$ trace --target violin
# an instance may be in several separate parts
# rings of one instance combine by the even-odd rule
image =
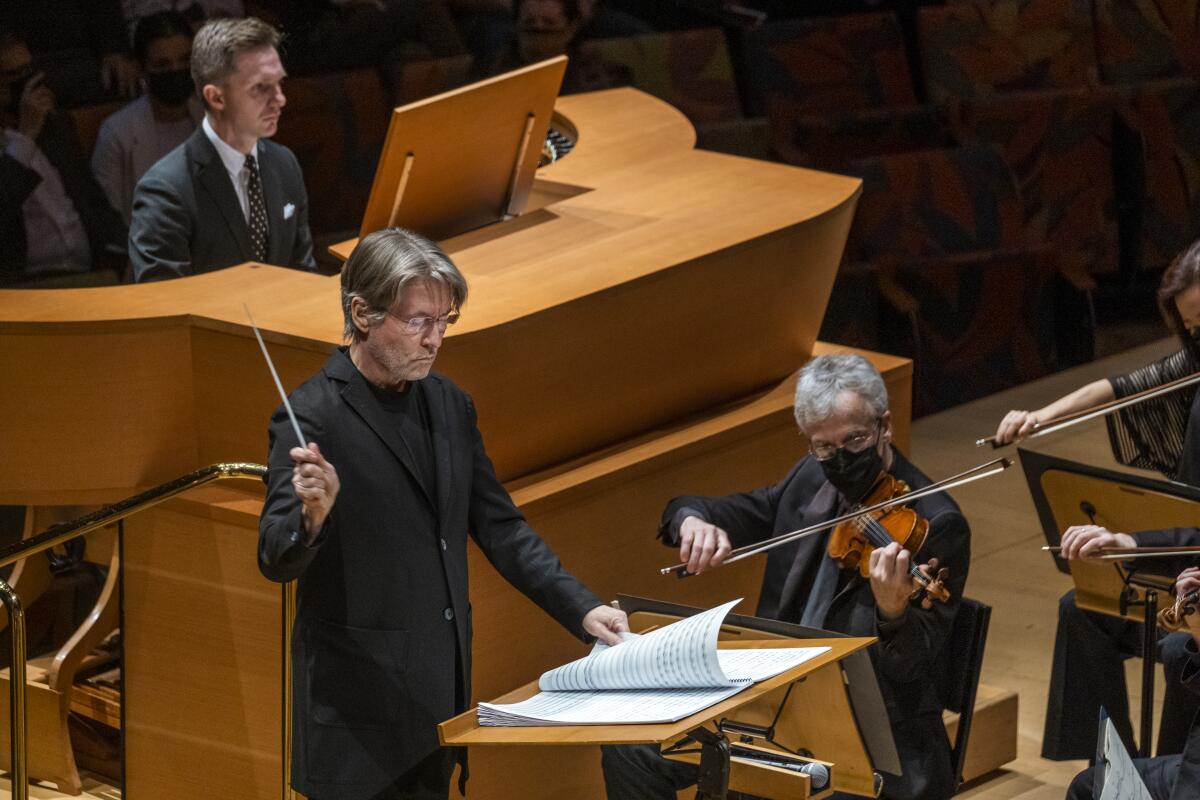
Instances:
[[[852,517],[836,525],[831,532],[827,546],[827,554],[844,568],[857,569],[864,578],[870,578],[870,554],[874,550],[897,542],[914,556],[918,554],[927,537],[929,522],[918,514],[910,505],[888,505],[889,501],[909,493],[909,488],[904,481],[884,472],[859,505],[879,509]],[[916,584],[911,600],[920,602],[925,609],[931,607],[931,598],[945,603],[951,597],[944,584],[949,574],[946,568],[938,569],[938,563],[935,557],[924,566],[928,573],[915,563],[910,566],[910,575]]]
[[[1000,473],[1013,465],[1007,458],[998,458],[922,488],[893,496],[881,503],[861,507],[844,515],[776,536],[767,540],[737,548],[721,563],[723,567],[835,527],[858,517],[895,509],[912,503],[919,499],[952,489]],[[693,573],[688,572],[686,563],[680,563],[662,568],[658,571],[663,575],[675,574],[679,578],[690,577]]]
[[[1186,617],[1196,611],[1196,607],[1200,602],[1200,591],[1191,591],[1184,595],[1177,596],[1173,605],[1163,608],[1158,612],[1157,621],[1159,626],[1171,632],[1180,630],[1186,623]]]

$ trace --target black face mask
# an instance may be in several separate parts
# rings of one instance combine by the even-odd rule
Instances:
[[[883,469],[883,459],[875,445],[856,453],[852,452],[843,447],[838,449],[831,458],[819,462],[827,479],[850,503],[860,502],[876,481]]]
[[[155,99],[168,106],[179,106],[186,102],[194,92],[194,84],[189,70],[184,69],[162,72],[146,72],[146,79],[148,91]]]

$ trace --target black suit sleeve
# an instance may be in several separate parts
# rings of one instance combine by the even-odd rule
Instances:
[[[1200,546],[1200,528],[1190,527],[1183,527],[1139,532],[1131,534],[1139,547],[1184,546]],[[1189,567],[1196,565],[1197,558],[1193,555],[1168,558],[1135,559],[1128,564],[1139,572],[1169,577],[1173,578]]]
[[[294,154],[289,150],[285,150],[287,156],[290,160],[292,169],[297,179],[299,201],[297,205],[296,233],[289,265],[296,268],[300,268],[312,271],[316,270],[312,238],[309,223],[309,206],[307,193],[301,168]]]
[[[970,559],[970,532],[965,518],[958,511],[944,511],[931,520],[926,541],[913,563],[925,563],[931,558],[937,558],[940,567],[950,570],[946,585],[952,599],[944,604],[934,600],[928,610],[912,603],[898,620],[879,620],[877,624],[878,644],[875,651],[877,669],[895,683],[906,683],[925,676],[940,654],[952,627],[965,586]]]
[[[495,474],[477,426],[475,408],[468,398],[469,422],[472,438],[472,484],[469,513],[470,533],[488,559],[503,577],[577,637],[588,639],[582,627],[583,616],[603,602],[565,569],[555,554],[528,524]]]
[[[306,537],[303,525],[302,504],[292,487],[293,462],[289,454],[290,449],[296,445],[294,432],[285,410],[281,404],[274,414],[269,426],[269,448],[268,473],[266,477],[267,493],[260,519],[258,554],[259,568],[263,575],[271,581],[284,582],[296,579],[304,572],[328,536],[333,524],[334,514],[329,514],[321,531],[314,537]],[[299,424],[309,441],[321,441],[320,431],[314,421],[296,408]],[[328,459],[331,455],[322,451]]]
[[[687,516],[696,515],[726,531],[734,548],[762,541],[773,536],[780,498],[796,473],[798,465],[779,484],[750,491],[717,497],[682,496],[671,500],[664,511],[658,536],[667,546],[678,547],[680,526]]]
[[[139,181],[134,192],[128,247],[135,283],[182,277],[193,273],[190,249],[190,243],[193,231],[193,221],[176,188],[161,175],[152,170]]]

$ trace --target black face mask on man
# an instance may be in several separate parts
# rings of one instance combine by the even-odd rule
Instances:
[[[149,93],[156,99],[167,106],[179,106],[186,102],[193,93],[195,89],[191,74],[188,69],[159,72],[148,72],[145,77]]]
[[[819,462],[827,479],[849,502],[856,503],[861,501],[876,481],[883,469],[883,459],[878,450],[877,443],[858,452],[852,452],[843,447],[838,448],[832,457]]]

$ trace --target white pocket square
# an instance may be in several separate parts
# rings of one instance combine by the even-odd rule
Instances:
[[[289,203],[284,206],[283,213],[284,220],[291,219],[294,214],[295,210],[295,204]]]

